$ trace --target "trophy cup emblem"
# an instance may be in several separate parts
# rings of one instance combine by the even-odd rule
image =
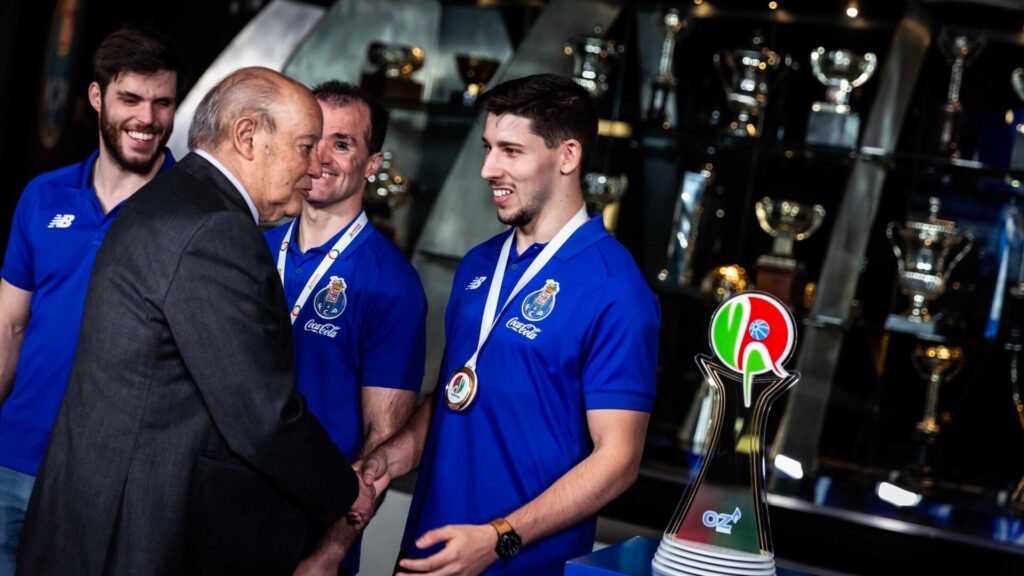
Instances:
[[[673,73],[673,62],[677,40],[689,30],[690,20],[680,16],[678,8],[670,8],[662,15],[661,22],[665,34],[659,64],[659,70],[652,82],[652,88],[647,120],[651,124],[667,129],[672,127],[672,115],[669,111],[674,94],[677,81]]]
[[[593,98],[598,99],[607,92],[609,87],[607,80],[609,72],[616,59],[624,52],[625,46],[603,36],[603,29],[599,26],[595,26],[592,34],[577,35],[569,39],[564,45],[565,55],[573,57],[573,79],[579,84],[584,87]]]
[[[810,60],[813,73],[818,80],[826,86],[825,102],[814,102],[808,122],[806,143],[850,149],[856,148],[860,125],[859,115],[850,108],[850,98],[852,91],[869,80],[877,68],[878,60],[874,53],[857,54],[845,49],[826,50],[823,46],[811,52]]]
[[[753,48],[717,52],[713,57],[714,62],[724,89],[728,105],[734,116],[728,127],[728,133],[733,136],[746,137],[756,137],[760,135],[759,118],[767,103],[767,99],[770,88],[770,75],[781,67],[782,61],[777,53],[763,46],[765,38],[758,32],[752,40]],[[726,78],[725,68],[730,71]]]
[[[947,99],[941,111],[937,142],[937,152],[955,158],[961,158],[960,141],[960,124],[963,113],[963,109],[960,98],[964,71],[980,53],[985,45],[983,37],[947,33],[944,29],[936,42],[952,68],[947,93]]]
[[[613,233],[616,229],[619,205],[619,201],[628,189],[629,182],[626,174],[612,176],[597,172],[591,172],[584,175],[585,200],[591,213],[601,213],[607,230]]]
[[[492,79],[500,64],[498,60],[472,54],[460,54],[455,56],[459,76],[465,86],[461,99],[463,105],[469,107],[473,105],[477,98],[484,90],[488,82]]]
[[[708,339],[715,357],[698,354],[696,361],[707,382],[714,390],[714,403],[696,473],[686,490],[652,560],[653,573],[657,575],[675,575],[699,573],[724,574],[774,574],[775,564],[770,534],[766,491],[764,485],[764,455],[767,415],[773,402],[799,379],[799,374],[785,370],[784,365],[793,353],[796,341],[795,321],[788,308],[773,296],[759,292],[746,292],[724,301],[712,316]]]
[[[941,205],[939,198],[929,198],[929,215],[927,221],[909,221],[902,225],[896,222],[890,222],[885,232],[897,258],[900,292],[910,298],[909,307],[900,315],[891,315],[885,324],[887,329],[928,334],[934,333],[935,318],[928,306],[945,292],[947,281],[952,271],[973,246],[973,235],[968,231],[960,230],[955,222],[938,218]],[[954,255],[953,248],[959,246]]]
[[[953,379],[960,371],[964,362],[964,353],[961,347],[955,346],[919,344],[914,351],[913,360],[914,367],[928,383],[923,417],[915,426],[916,432],[926,439],[933,440],[938,436],[940,429],[937,418],[937,411],[940,389],[943,383]]]
[[[383,99],[420,101],[424,86],[410,76],[424,65],[425,52],[420,47],[372,42],[368,48],[367,56],[370,63],[376,69],[372,72],[363,74],[361,84],[364,89]]]
[[[789,200],[778,200],[766,196],[755,204],[755,214],[762,229],[775,239],[771,253],[758,257],[755,285],[760,289],[771,293],[790,306],[802,301],[802,288],[803,264],[793,258],[793,246],[795,241],[803,241],[813,235],[820,227],[826,215],[825,209],[819,205],[811,205]]]

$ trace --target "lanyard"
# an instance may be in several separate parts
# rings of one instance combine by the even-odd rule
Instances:
[[[515,238],[515,233],[510,234],[502,248],[489,289],[482,318],[477,349],[465,365],[474,371],[478,357],[481,350],[496,324],[498,318],[518,294],[540,271],[565,243],[577,229],[587,222],[589,218],[584,205],[570,221],[565,224],[534,260],[517,283],[507,298],[500,311],[497,310],[498,300],[512,243]]]
[[[331,249],[324,257],[304,287],[290,313],[292,323],[294,324],[300,312],[319,280],[330,267],[336,258],[340,256],[369,222],[364,210],[352,224],[347,232],[341,236]],[[297,218],[292,220],[281,244],[277,262],[277,268],[283,287],[285,284],[285,271],[288,247]]]

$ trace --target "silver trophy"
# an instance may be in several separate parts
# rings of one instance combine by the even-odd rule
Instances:
[[[985,43],[983,37],[960,34],[949,34],[944,31],[937,40],[937,44],[951,66],[950,80],[947,92],[947,100],[942,109],[940,117],[940,128],[937,134],[936,151],[941,154],[960,159],[960,124],[963,113],[960,97],[964,71],[982,51]]]
[[[662,26],[665,33],[659,64],[659,70],[652,83],[651,99],[648,109],[648,123],[667,129],[672,128],[671,115],[669,111],[674,94],[677,81],[673,74],[673,62],[677,40],[689,30],[690,20],[680,16],[679,9],[671,8],[664,13],[661,20]]]
[[[822,46],[811,52],[811,68],[816,78],[826,86],[825,102],[814,102],[808,122],[806,143],[850,149],[856,148],[860,125],[859,115],[850,108],[850,97],[853,90],[868,81],[877,68],[878,60],[874,53],[858,54],[842,49],[827,50]]]
[[[617,57],[624,52],[625,46],[603,36],[603,29],[599,26],[595,26],[593,34],[578,35],[571,38],[564,44],[564,51],[567,56],[573,57],[573,79],[587,90],[594,99],[599,98],[607,92],[609,87],[607,80],[608,74]]]
[[[610,232],[615,232],[617,223],[619,200],[627,191],[629,183],[626,174],[621,174],[617,176],[611,176],[603,173],[591,172],[584,176],[585,199],[590,213],[602,213],[606,229]]]
[[[400,245],[405,241],[400,235],[399,227],[396,223],[396,213],[409,197],[411,183],[394,168],[394,155],[392,151],[386,149],[383,153],[383,160],[378,170],[367,178],[367,183],[364,192],[364,201],[367,211],[376,227],[388,237]]]
[[[715,53],[713,59],[724,89],[728,106],[733,111],[733,118],[728,125],[728,133],[734,136],[745,137],[756,137],[760,135],[760,116],[766,105],[771,83],[771,76],[783,63],[781,57],[775,52],[763,46],[765,38],[759,33],[754,36],[752,48],[731,50]]]
[[[702,203],[705,193],[715,178],[714,166],[708,162],[700,173],[688,171],[684,173],[683,180],[676,202],[673,216],[672,233],[667,251],[666,266],[658,273],[658,281],[678,287],[691,284],[693,280],[693,262],[700,221],[703,213]]]
[[[954,221],[939,219],[940,201],[934,197],[929,199],[929,215],[926,221],[909,221],[904,224],[890,222],[885,232],[897,258],[899,287],[902,294],[910,298],[909,306],[902,314],[890,316],[886,324],[887,329],[928,334],[934,332],[934,322],[936,318],[929,309],[930,304],[944,293],[949,276],[953,270],[973,246],[973,235],[968,231],[961,230]]]
[[[758,289],[771,293],[793,308],[802,302],[804,265],[793,257],[793,246],[795,241],[803,241],[813,235],[820,227],[826,215],[825,209],[820,205],[811,205],[789,200],[782,200],[765,197],[755,203],[755,214],[762,229],[775,239],[771,253],[760,256],[757,260],[755,283]]]
[[[1015,122],[1013,133],[1013,141],[1010,160],[1010,168],[1018,170],[1024,169],[1024,122]],[[1018,98],[1024,101],[1024,68],[1015,68],[1011,74],[1011,87]]]

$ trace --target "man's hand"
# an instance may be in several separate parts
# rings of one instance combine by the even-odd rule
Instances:
[[[353,466],[362,483],[372,485],[377,495],[383,495],[391,481],[392,477],[389,472],[386,457],[380,450],[375,450],[366,456],[365,458],[354,463]]]
[[[294,572],[292,576],[337,576],[339,565],[358,538],[363,528],[353,524],[346,518],[340,518],[328,531],[315,552],[301,562]]]
[[[359,495],[352,505],[347,516],[348,521],[360,531],[365,527],[373,516],[376,510],[376,498],[377,492],[374,487],[373,482],[367,474],[359,474],[358,469],[356,472],[359,476]]]
[[[430,531],[421,536],[415,543],[418,548],[425,549],[444,542],[444,548],[433,555],[422,559],[403,559],[400,563],[401,569],[434,576],[453,575],[464,575],[475,576],[487,569],[498,557],[495,550],[497,542],[497,531],[492,525],[451,525]],[[399,571],[398,576],[409,573]]]

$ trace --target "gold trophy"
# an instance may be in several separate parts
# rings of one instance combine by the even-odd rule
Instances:
[[[876,69],[878,61],[873,53],[858,54],[844,49],[827,50],[823,47],[819,47],[811,53],[811,68],[816,78],[827,87],[825,101],[814,102],[808,122],[806,143],[849,149],[856,148],[860,126],[859,115],[850,107],[850,98],[853,90],[868,81]]]
[[[477,98],[484,90],[487,83],[492,79],[500,64],[498,60],[472,54],[460,54],[455,55],[459,76],[466,88],[461,97],[462,104],[467,107],[472,107]]]
[[[774,295],[791,307],[803,302],[803,287],[801,283],[804,265],[793,258],[793,242],[806,240],[818,230],[823,222],[826,214],[825,209],[820,205],[810,205],[788,200],[777,200],[767,196],[755,204],[755,212],[761,228],[775,239],[771,253],[760,256],[757,261],[755,284],[759,290],[763,290]]]
[[[752,47],[718,52],[714,54],[713,59],[724,89],[728,106],[733,111],[733,117],[728,126],[728,134],[739,137],[759,137],[761,132],[760,117],[767,104],[767,100],[771,87],[771,77],[784,64],[784,59],[777,53],[764,46],[765,37],[757,32],[752,41]]]
[[[367,208],[367,212],[375,226],[386,236],[397,242],[394,214],[395,210],[407,200],[410,190],[410,182],[394,169],[394,155],[392,151],[386,149],[383,153],[383,160],[377,172],[368,177],[364,195],[364,202]]]
[[[422,97],[423,85],[410,76],[424,65],[425,52],[420,47],[374,42],[368,48],[368,60],[376,68],[372,73],[363,73],[361,81],[362,87],[381,99],[390,100],[419,101]]]
[[[924,416],[915,426],[916,432],[926,439],[933,440],[938,436],[940,429],[937,419],[937,409],[941,384],[954,378],[963,367],[964,359],[963,349],[957,346],[951,346],[923,343],[918,345],[914,352],[913,359],[914,368],[928,381],[925,404]]]
[[[751,288],[746,270],[737,264],[725,264],[714,268],[703,277],[700,283],[700,292],[708,304],[717,306],[727,299],[746,291]]]

